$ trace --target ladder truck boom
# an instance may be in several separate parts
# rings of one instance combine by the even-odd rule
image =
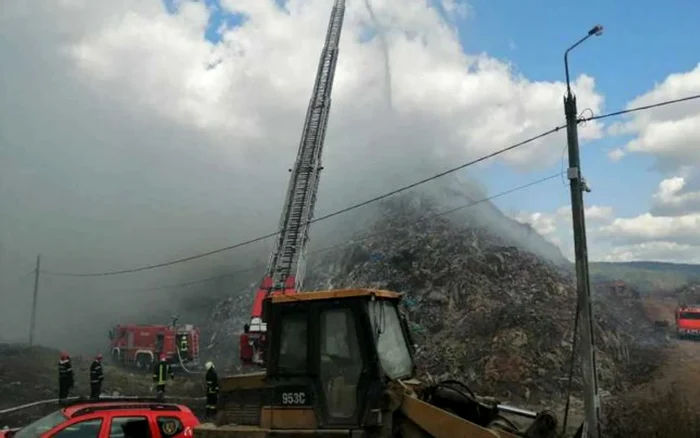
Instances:
[[[288,188],[279,224],[279,233],[270,257],[266,273],[255,296],[248,333],[241,334],[241,360],[248,361],[244,357],[244,337],[255,345],[264,342],[264,333],[268,330],[262,314],[263,302],[270,293],[295,293],[302,288],[303,279],[305,271],[305,259],[310,223],[313,217],[321,169],[321,158],[329,116],[332,88],[338,56],[338,49],[345,10],[345,0],[335,0],[331,15],[310,101],[307,111],[296,160],[291,172]],[[261,363],[261,359],[257,357],[252,360],[257,363]]]

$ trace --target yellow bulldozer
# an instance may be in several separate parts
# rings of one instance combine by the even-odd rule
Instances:
[[[427,384],[417,380],[413,345],[407,323],[399,308],[401,295],[390,291],[366,289],[350,289],[273,295],[266,299],[263,312],[269,327],[265,371],[221,378],[217,418],[214,423],[205,423],[194,428],[194,437],[199,438],[326,437],[381,438],[457,437],[468,438],[552,438],[557,436],[557,418],[548,411],[537,413],[503,405],[493,400],[477,396],[465,385],[456,381]]]

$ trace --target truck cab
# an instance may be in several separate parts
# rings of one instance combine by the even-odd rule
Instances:
[[[676,311],[675,315],[676,329],[678,337],[682,339],[691,338],[700,338],[700,307],[694,306],[681,305]]]

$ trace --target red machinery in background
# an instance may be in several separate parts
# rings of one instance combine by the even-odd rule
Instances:
[[[676,331],[679,338],[683,339],[688,338],[693,338],[697,339],[700,338],[700,307],[696,306],[691,306],[681,305],[676,309],[675,314]]]
[[[134,366],[140,369],[149,369],[160,356],[164,354],[173,367],[179,367],[185,370],[199,366],[200,339],[200,330],[189,323],[178,327],[176,317],[170,325],[141,325],[137,324],[117,325],[110,331],[110,350],[112,358],[117,363]]]

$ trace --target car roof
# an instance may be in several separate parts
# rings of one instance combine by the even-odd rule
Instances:
[[[184,406],[172,403],[167,403],[152,401],[126,400],[111,400],[109,401],[77,402],[64,408],[63,412],[68,418],[72,418],[93,413],[109,411],[140,410],[140,411],[147,410],[157,412],[168,412],[172,413],[179,412],[192,412]]]

